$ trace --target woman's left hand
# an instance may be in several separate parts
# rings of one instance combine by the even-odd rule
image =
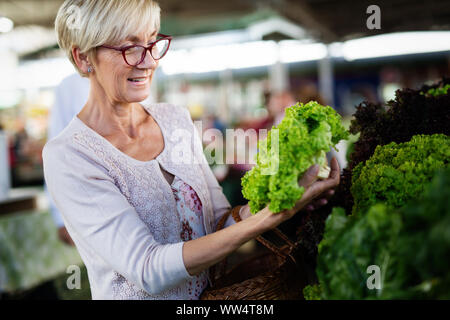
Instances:
[[[310,201],[305,207],[300,209],[306,210],[307,212],[311,212],[327,204],[329,199],[335,194],[334,188],[327,190]],[[331,161],[332,170],[329,175],[328,179],[335,180],[336,187],[339,183],[340,177],[340,170],[339,165],[336,158],[333,158]],[[249,205],[248,204],[243,207],[240,213],[241,219],[243,220],[251,216]],[[316,184],[314,187],[323,183],[320,180],[312,184]]]
[[[335,190],[333,189],[332,189],[325,192],[318,197],[318,199],[313,201],[305,207],[305,209],[307,212],[311,212],[319,208],[328,204],[328,200],[335,194]]]

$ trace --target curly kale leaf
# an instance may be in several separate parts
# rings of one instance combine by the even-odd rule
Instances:
[[[350,161],[341,178],[341,183],[336,192],[336,205],[344,207],[349,214],[353,206],[353,199],[350,192],[351,178],[351,172],[358,164],[367,160],[372,156],[377,146],[387,144],[391,142],[402,143],[410,140],[414,135],[423,134],[427,135],[440,134],[450,135],[450,93],[447,89],[450,85],[450,78],[445,78],[439,82],[432,85],[424,85],[419,90],[409,89],[397,90],[395,100],[388,101],[386,105],[364,102],[357,106],[350,129],[351,134],[360,134],[358,141],[354,145],[353,151],[350,155]]]
[[[445,95],[447,94],[449,89],[450,89],[450,84],[448,84],[442,87],[433,88],[429,89],[426,93],[426,95],[436,97],[441,95]],[[425,93],[421,92],[422,95]]]
[[[321,300],[321,290],[319,285],[307,285],[303,290],[303,295],[306,301],[307,300]]]
[[[400,209],[393,209],[382,203],[374,205],[364,214],[353,216],[347,216],[342,208],[336,208],[327,220],[324,237],[319,247],[318,266],[316,270],[323,299],[450,299],[450,275],[448,264],[450,257],[450,169],[437,171],[432,182],[427,185],[422,198],[413,200]],[[374,265],[380,267],[380,289],[369,289],[367,282],[370,275],[367,268]]]
[[[306,104],[297,104],[286,109],[286,115],[282,122],[276,127],[269,131],[267,139],[261,140],[258,144],[259,151],[256,157],[256,166],[242,178],[243,196],[248,200],[252,213],[256,213],[267,205],[272,212],[279,212],[283,210],[292,208],[304,192],[304,188],[298,185],[298,180],[311,165],[318,164],[322,167],[327,167],[326,153],[341,140],[348,138],[348,133],[341,123],[341,117],[330,106],[323,106],[313,101]]]
[[[319,246],[318,264],[316,271],[319,280],[323,299],[349,299],[376,298],[379,292],[368,288],[366,282],[368,277],[367,268],[372,265],[379,265],[382,271],[390,272],[393,261],[391,254],[391,249],[401,228],[401,217],[388,213],[384,205],[376,205],[363,217],[347,216],[343,208],[335,208],[327,220],[324,238]]]
[[[414,135],[423,134],[427,135],[440,134],[450,135],[450,127],[448,124],[450,120],[450,94],[447,89],[450,85],[450,78],[444,78],[442,81],[431,86],[425,85],[420,90],[415,90],[407,88],[397,91],[395,99],[390,101],[385,105],[365,102],[357,106],[350,128],[351,134],[360,134],[360,137],[355,144],[355,150],[351,156],[351,160],[349,166],[352,169],[361,162],[366,160],[372,156],[377,146],[387,144],[391,142],[402,143],[410,140]],[[430,92],[430,96],[422,94],[424,92]]]
[[[442,133],[430,136],[422,135],[414,136],[409,142],[398,144],[394,142],[387,145],[377,147],[373,156],[365,162],[361,162],[353,171],[351,191],[354,199],[353,213],[365,212],[371,206],[379,202],[383,202],[389,206],[396,208],[403,206],[411,199],[421,197],[425,186],[432,178],[436,169],[447,167],[450,156],[450,138]]]

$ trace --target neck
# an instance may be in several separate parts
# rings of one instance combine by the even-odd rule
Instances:
[[[146,115],[142,107],[139,103],[131,103],[116,101],[107,96],[104,90],[93,81],[91,79],[91,87],[88,100],[86,104],[78,115],[78,117],[90,127],[103,136],[113,136],[119,134],[125,135],[132,139],[138,138],[139,132],[139,127]]]

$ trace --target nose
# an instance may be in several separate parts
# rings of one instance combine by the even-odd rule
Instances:
[[[145,56],[143,61],[138,65],[137,64],[137,68],[144,69],[154,69],[157,67],[158,63],[158,61],[153,58],[149,50],[146,50]]]

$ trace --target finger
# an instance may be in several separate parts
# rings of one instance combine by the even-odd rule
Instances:
[[[333,157],[330,164],[331,172],[330,170],[329,178],[334,179],[338,179],[338,183],[339,183],[340,175],[340,167],[338,162],[336,158],[334,157]]]
[[[314,165],[310,167],[302,177],[299,182],[299,185],[304,187],[306,189],[314,183],[317,179],[317,178],[319,171],[319,165]]]
[[[319,195],[325,194],[331,189],[337,186],[339,182],[335,179],[330,178],[325,180],[315,182],[307,191],[310,191],[314,198],[317,198],[321,196]]]
[[[305,192],[304,196],[307,200],[308,199],[312,200],[316,198],[323,197],[329,193],[335,187],[339,184],[339,179],[337,178],[329,178],[325,180],[320,180],[313,183]],[[334,194],[334,189],[332,193]]]
[[[313,205],[315,209],[319,208],[327,204],[328,202],[328,200],[324,198],[320,198],[316,200],[314,200]]]
[[[324,198],[321,198],[321,199],[313,201],[314,202],[309,204],[305,207],[306,211],[310,212],[320,208],[324,206],[328,203],[328,200]]]
[[[319,197],[324,198],[328,200],[329,199],[335,194],[335,190],[333,189],[329,189],[319,196]]]
[[[320,182],[324,182],[323,186],[319,186],[322,187],[326,188],[322,191],[326,191],[324,190],[336,187],[340,182],[340,169],[339,164],[336,158],[334,157],[333,157],[330,163],[331,170],[328,179],[320,181]]]
[[[331,170],[328,178],[324,180],[316,181],[316,183],[314,179],[313,184],[308,185],[313,189],[311,190],[315,197],[316,197],[323,192],[327,191],[329,189],[336,187],[340,182],[340,169],[339,164],[336,158],[334,157],[333,157],[330,164],[331,168]]]

